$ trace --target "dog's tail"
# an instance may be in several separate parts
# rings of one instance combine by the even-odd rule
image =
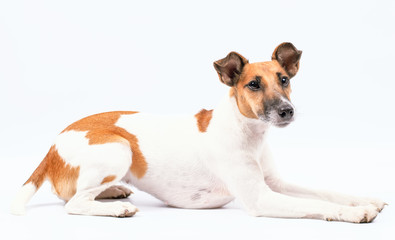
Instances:
[[[25,213],[25,206],[41,186],[46,178],[47,172],[47,161],[48,155],[47,155],[33,173],[28,180],[24,184],[15,197],[11,205],[11,209],[10,210],[12,214],[17,215],[24,215]]]

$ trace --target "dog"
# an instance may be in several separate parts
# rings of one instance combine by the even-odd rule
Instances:
[[[311,190],[288,183],[279,178],[273,165],[266,138],[266,132],[270,126],[285,127],[294,120],[294,107],[290,100],[291,88],[291,79],[297,74],[302,52],[291,43],[285,42],[276,47],[269,62],[251,63],[237,52],[231,52],[224,58],[214,62],[214,67],[222,83],[230,87],[230,91],[214,110],[202,110],[194,116],[176,117],[151,115],[138,112],[124,111],[110,112],[93,115],[73,123],[59,134],[45,157],[18,193],[11,207],[11,212],[18,215],[25,214],[25,206],[45,180],[49,180],[56,195],[66,201],[65,210],[70,214],[127,217],[133,216],[139,209],[129,202],[114,201],[110,202],[97,201],[100,199],[119,198],[128,197],[131,193],[130,189],[116,184],[123,182],[134,186],[161,200],[170,206],[182,208],[217,208],[223,206],[237,198],[249,214],[256,216],[291,218],[305,218],[362,223],[371,222],[386,205],[382,200],[361,198],[328,192]]]

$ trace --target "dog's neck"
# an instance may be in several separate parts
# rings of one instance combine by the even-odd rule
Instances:
[[[269,123],[263,122],[262,120],[249,118],[246,117],[240,113],[235,97],[227,95],[222,100],[219,104],[214,110],[213,123],[212,130],[217,131],[221,134],[228,135],[235,135],[230,137],[237,137],[237,140],[241,142],[250,144],[255,143],[259,144],[264,138],[265,134],[269,127]]]

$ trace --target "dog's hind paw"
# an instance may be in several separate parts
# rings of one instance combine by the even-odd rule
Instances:
[[[115,185],[110,187],[98,195],[95,199],[114,199],[127,198],[130,194],[134,193],[131,190],[123,186],[119,185]]]

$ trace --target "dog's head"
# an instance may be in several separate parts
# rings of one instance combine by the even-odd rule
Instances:
[[[214,62],[214,66],[219,76],[221,82],[231,87],[231,97],[235,97],[240,113],[249,118],[253,118],[261,120],[279,127],[284,127],[293,121],[294,109],[290,99],[291,88],[290,79],[298,73],[300,59],[302,51],[296,49],[292,43],[281,43],[274,51],[272,55],[272,61],[265,62],[251,63],[241,55],[235,52],[231,52],[223,59]]]

